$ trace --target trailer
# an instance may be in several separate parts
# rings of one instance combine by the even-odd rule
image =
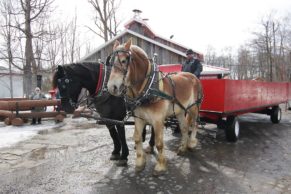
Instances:
[[[268,82],[252,80],[240,80],[222,79],[223,75],[218,76],[216,73],[208,74],[204,72],[204,74],[202,73],[201,81],[202,83],[204,96],[200,111],[200,119],[205,122],[217,124],[217,128],[225,130],[226,139],[231,142],[235,142],[238,140],[240,127],[238,117],[240,115],[248,113],[257,113],[269,115],[271,122],[276,124],[280,122],[282,113],[279,104],[287,103],[291,96],[291,84],[287,82]],[[160,66],[160,70],[166,73],[181,71],[181,65],[176,64],[174,65],[170,65]]]

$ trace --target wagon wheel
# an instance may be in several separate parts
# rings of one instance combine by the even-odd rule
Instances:
[[[281,108],[279,106],[276,106],[272,107],[272,108],[270,116],[270,120],[273,121],[271,122],[276,124],[280,122],[282,114]]]
[[[236,142],[238,140],[239,136],[239,128],[240,130],[239,122],[237,118],[238,117],[232,116],[228,117],[227,117],[225,128],[225,133],[227,141],[232,142]]]
[[[217,121],[217,128],[220,129],[225,129],[226,127],[226,121],[221,118]]]

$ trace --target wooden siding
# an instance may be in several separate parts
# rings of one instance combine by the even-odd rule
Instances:
[[[137,45],[143,49],[144,49],[150,59],[154,56],[154,52],[158,54],[157,61],[158,64],[178,64],[182,63],[185,59],[186,58],[182,56],[170,51],[163,48],[145,40],[132,35],[128,33],[118,39],[121,43],[126,42],[131,36],[133,43],[133,44]],[[84,60],[86,61],[90,61],[97,62],[99,58],[103,62],[105,62],[107,57],[108,56],[112,53],[114,42],[103,48],[89,57]]]

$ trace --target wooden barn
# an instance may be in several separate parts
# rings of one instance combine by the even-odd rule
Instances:
[[[125,30],[119,34],[109,41],[102,45],[91,53],[82,58],[81,61],[105,61],[107,56],[108,56],[112,53],[113,47],[115,40],[117,40],[122,43],[126,42],[131,37],[133,41],[133,44],[137,45],[143,49],[148,55],[150,59],[157,53],[157,64],[181,64],[186,58],[185,52],[188,48],[184,46],[174,42],[170,39],[164,38],[154,33],[152,29],[147,25],[146,21],[141,18],[140,15],[141,11],[137,10],[134,10],[135,15],[130,21],[125,24]],[[198,58],[203,62],[203,54],[196,51],[191,48],[195,53]]]

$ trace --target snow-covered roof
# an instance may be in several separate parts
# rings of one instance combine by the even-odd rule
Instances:
[[[166,45],[156,40],[143,35],[138,33],[134,31],[129,29],[129,27],[132,23],[136,22],[141,24],[148,29],[149,33],[152,34],[153,37],[158,37],[156,38],[162,39],[173,44],[183,48],[188,49],[188,47],[186,47],[178,43],[177,43],[170,39],[168,39],[154,33],[153,31],[144,20],[137,18],[132,18],[130,21],[125,24],[125,30],[120,33],[114,37],[110,40],[100,46],[85,56],[80,59],[80,62],[82,62],[94,55],[99,51],[104,48],[111,44],[116,40],[127,34],[127,33],[139,38],[147,41],[164,49],[168,50],[181,56],[186,57],[186,54],[183,52],[179,50],[172,47]],[[194,50],[194,52],[200,55],[204,55],[200,52],[198,52]]]
[[[171,39],[166,38],[155,33],[146,22],[146,21],[143,20],[138,18],[133,18],[129,21],[124,25],[126,29],[128,29],[130,25],[131,24],[135,22],[139,23],[146,27],[152,35],[159,38],[168,41],[166,42],[171,42],[171,43],[184,48],[187,49],[189,48],[176,42]],[[194,52],[199,54],[202,55],[202,53],[192,49]]]
[[[226,68],[214,66],[209,65],[205,64],[203,64],[203,70],[201,74],[204,75],[226,75],[230,74],[230,70]],[[164,64],[159,66],[160,70],[164,72],[177,72],[181,71],[182,65],[180,64]]]
[[[230,74],[230,70],[227,68],[220,67],[208,65],[204,64],[203,66],[203,70],[201,74],[204,75],[216,75],[221,74],[225,75]]]

